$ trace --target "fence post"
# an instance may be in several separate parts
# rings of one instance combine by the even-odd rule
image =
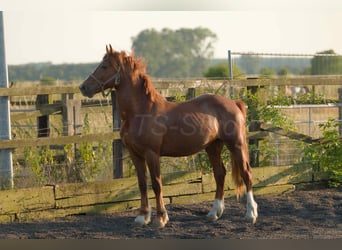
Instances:
[[[252,148],[249,153],[250,161],[250,165],[253,167],[258,167],[259,165],[259,154],[258,149],[259,143],[259,139],[250,139],[248,143]],[[253,132],[261,130],[260,129],[260,123],[256,120],[258,120],[258,115],[257,111],[258,107],[249,106],[250,111],[250,115],[249,120],[250,118],[249,132]],[[256,94],[258,90],[258,86],[248,86],[246,91],[250,91],[254,96]]]
[[[188,100],[190,100],[196,97],[196,89],[194,88],[189,88],[188,91],[186,98]]]
[[[82,133],[81,105],[81,100],[74,100],[74,94],[62,94],[62,113],[63,135],[68,136],[77,135]],[[74,173],[73,174],[71,166],[74,161],[76,155],[77,145],[73,144],[71,149],[68,153],[67,163],[66,170],[68,179],[73,180],[71,175],[74,175],[77,180],[83,179],[80,177],[78,172]]]
[[[233,78],[233,70],[232,65],[231,50],[228,50],[228,78],[230,82]],[[229,96],[232,100],[234,96],[234,94],[233,87],[230,84],[229,89]]]
[[[50,126],[49,115],[43,115],[45,116],[41,116],[37,117],[38,137],[49,137],[50,135]],[[36,108],[39,109],[39,106],[45,104],[49,104],[49,95],[45,94],[47,95],[37,95],[36,102]]]
[[[342,106],[339,106],[339,119],[340,123],[339,128],[339,135],[342,136],[342,123],[341,125],[342,121],[341,123],[342,119]],[[338,91],[339,104],[342,105],[342,88],[339,88]]]
[[[68,94],[62,94],[62,108],[63,130],[63,135],[67,136],[70,135],[75,135],[82,134],[82,129],[81,108],[81,101],[76,99],[74,99],[74,95],[75,94],[72,93]]]
[[[232,80],[233,78],[232,61],[231,54],[231,50],[228,50],[228,76],[229,80]]]
[[[113,178],[115,179],[119,178],[123,178],[123,150],[122,143],[121,139],[115,139],[112,144],[113,150]],[[116,132],[120,130],[121,124],[121,120],[120,116],[119,107],[117,101],[116,91],[112,91],[111,93],[112,107],[113,127],[113,132]]]
[[[13,172],[12,157],[12,153],[11,149],[0,149],[0,188],[13,188]],[[1,112],[0,121],[0,140],[11,140],[11,132],[10,109],[10,104],[8,96],[2,96],[0,99],[0,108]],[[3,17],[3,13],[4,12],[0,11],[0,88],[8,88],[8,77],[6,60],[5,55],[5,45],[4,32]]]
[[[75,94],[62,94],[62,111],[63,131],[63,135],[66,136],[70,136],[74,134],[74,123],[73,104],[73,95]]]

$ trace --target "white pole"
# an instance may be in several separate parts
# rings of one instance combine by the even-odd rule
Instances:
[[[0,189],[9,188],[13,188],[13,172],[12,157],[12,153],[11,149],[0,149]],[[11,140],[10,111],[10,105],[8,96],[0,96],[0,140]],[[4,27],[3,18],[3,13],[4,12],[0,11],[0,88],[8,88],[8,77],[6,60],[5,55]]]
[[[233,79],[232,61],[231,52],[231,50],[228,50],[228,79],[231,80]],[[234,96],[233,88],[231,85],[229,88],[229,95],[232,100]]]
[[[228,74],[229,80],[232,80],[233,78],[232,61],[231,54],[231,50],[228,50]]]

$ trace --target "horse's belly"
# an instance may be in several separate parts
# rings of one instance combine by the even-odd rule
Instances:
[[[218,123],[216,119],[207,115],[193,115],[191,116],[189,115],[184,117],[177,123],[172,124],[168,124],[166,131],[168,131],[164,134],[161,147],[161,155],[168,156],[185,156],[193,154],[207,147],[208,143],[209,144],[218,137]]]
[[[160,154],[163,156],[174,156],[172,157],[186,156],[194,154],[207,147],[211,142],[217,138],[216,135],[212,135],[208,134],[204,136],[197,135],[195,136],[179,136],[174,135],[164,139],[161,148]]]
[[[176,150],[175,148],[171,148],[163,147],[160,154],[162,156],[179,157],[184,156],[188,156],[194,154],[198,152],[205,147],[191,147],[193,145],[189,145],[191,146],[189,147],[179,146]]]

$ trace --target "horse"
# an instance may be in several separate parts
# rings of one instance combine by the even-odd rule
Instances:
[[[238,197],[243,191],[247,191],[247,205],[246,218],[254,224],[258,216],[257,205],[254,199],[252,188],[252,171],[249,163],[248,148],[246,142],[246,106],[241,100],[230,100],[218,95],[205,94],[188,101],[176,103],[167,101],[154,87],[149,76],[146,72],[146,65],[142,57],[136,58],[133,51],[130,55],[123,51],[116,51],[109,45],[101,62],[79,87],[81,93],[85,96],[91,98],[100,91],[106,97],[112,89],[116,91],[119,109],[122,122],[120,130],[120,136],[122,141],[129,153],[136,170],[141,198],[139,212],[134,221],[141,226],[149,224],[151,220],[151,208],[148,201],[147,172],[146,163],[149,171],[156,202],[156,225],[163,228],[170,220],[163,200],[162,189],[162,182],[160,170],[160,157],[164,156],[179,157],[191,155],[204,149],[207,153],[211,165],[213,169],[216,186],[215,198],[211,209],[207,215],[208,219],[215,221],[222,216],[224,209],[224,186],[226,170],[222,160],[221,153],[224,145],[230,150],[232,167],[232,177],[236,185],[236,190]]]

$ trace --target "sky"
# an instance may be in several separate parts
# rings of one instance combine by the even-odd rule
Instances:
[[[141,30],[154,28],[159,31],[163,28],[177,29],[202,27],[207,28],[216,33],[218,39],[214,45],[214,58],[227,58],[227,50],[243,52],[292,53],[311,54],[325,50],[332,49],[337,53],[342,54],[342,0],[288,0],[284,1],[260,0],[209,0],[175,0],[171,1],[143,0],[127,0],[123,1],[103,0],[61,0],[57,1],[47,0],[1,0],[0,8],[3,12],[5,34],[6,56],[6,61],[8,65],[36,62],[51,62],[55,64],[66,63],[80,63],[97,62],[101,60],[104,53],[106,44],[111,44],[113,49],[131,51],[132,37],[137,36]]]

